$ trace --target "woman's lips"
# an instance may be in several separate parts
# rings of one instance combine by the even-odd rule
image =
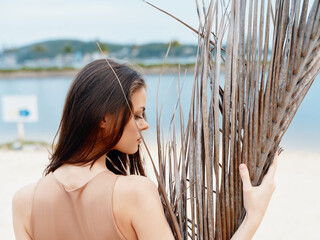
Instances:
[[[140,145],[141,142],[141,138],[140,138],[137,140]]]

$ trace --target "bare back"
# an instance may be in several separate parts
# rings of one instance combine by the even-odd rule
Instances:
[[[52,173],[41,179],[37,185],[34,194],[31,216],[31,234],[33,239],[44,239],[48,240],[65,239],[75,240],[84,239],[113,239],[122,240],[124,239],[117,226],[114,219],[112,205],[112,201],[113,189],[117,176],[106,172],[101,172],[82,186],[71,190],[66,189],[64,185],[56,179]]]
[[[17,240],[22,239],[67,239],[87,239],[125,239],[129,240],[142,239],[173,239],[172,233],[165,218],[157,189],[153,182],[144,177],[138,176],[123,176],[119,177],[108,171],[103,171],[96,174],[83,175],[78,179],[75,177],[67,177],[74,175],[62,169],[58,170],[56,175],[51,173],[40,180],[37,186],[26,187],[20,190],[16,195],[13,201],[15,234]],[[14,216],[21,214],[25,216]]]

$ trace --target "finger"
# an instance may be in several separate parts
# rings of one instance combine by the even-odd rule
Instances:
[[[240,164],[239,169],[240,174],[243,185],[243,190],[248,189],[250,189],[252,186],[249,173],[247,166],[244,164]]]
[[[277,152],[279,156],[284,150],[282,147],[279,147]]]

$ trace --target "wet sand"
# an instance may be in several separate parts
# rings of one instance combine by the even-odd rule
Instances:
[[[277,187],[264,219],[259,229],[254,238],[256,240],[293,240],[297,239],[313,240],[320,239],[320,153],[305,153],[301,152],[291,153],[286,151],[280,155],[276,179]],[[0,233],[1,239],[9,240],[14,239],[11,216],[11,200],[15,192],[21,187],[26,184],[37,181],[41,176],[44,169],[48,161],[48,153],[44,150],[31,150],[11,151],[0,150],[0,190],[1,194],[0,203]],[[148,173],[152,173],[152,169],[149,169]],[[150,168],[150,163],[147,167]]]

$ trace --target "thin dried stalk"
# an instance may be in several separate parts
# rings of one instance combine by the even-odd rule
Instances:
[[[198,34],[198,52],[195,70],[188,124],[184,127],[180,90],[180,74],[178,96],[181,138],[180,149],[176,148],[175,125],[173,121],[172,138],[167,144],[168,148],[167,155],[158,153],[162,157],[160,176],[164,186],[169,186],[170,206],[174,206],[173,215],[180,228],[184,239],[230,239],[240,225],[246,214],[243,204],[241,180],[238,171],[239,164],[244,162],[248,165],[253,185],[259,185],[267,171],[284,134],[288,128],[296,112],[320,70],[320,0],[315,0],[309,13],[308,11],[309,1],[293,0],[276,1],[274,7],[271,0],[230,0],[227,5],[223,1],[213,0],[207,4],[196,2],[199,24],[198,31],[187,26]],[[225,59],[225,77],[223,87],[221,76],[223,56]],[[271,58],[268,60],[270,35],[273,40],[271,45]],[[225,40],[227,49],[222,51],[222,44]],[[186,25],[180,20],[169,14],[172,17]],[[219,12],[224,13],[220,17]]]

